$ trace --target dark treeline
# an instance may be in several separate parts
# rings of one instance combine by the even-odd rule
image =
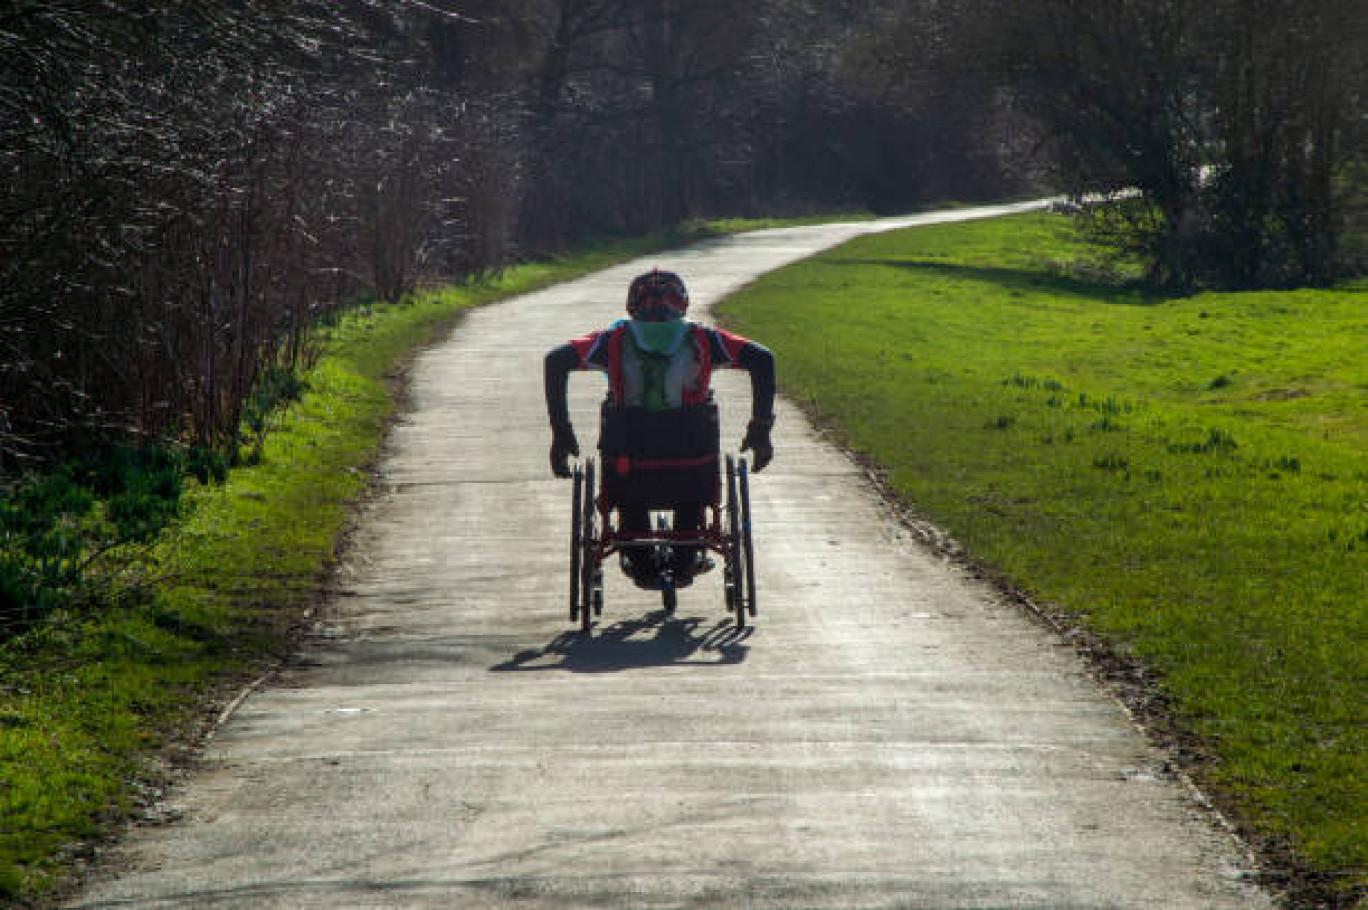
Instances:
[[[251,389],[310,357],[309,327],[343,302],[367,295],[396,300],[422,279],[462,278],[596,235],[654,232],[698,215],[795,213],[846,206],[891,211],[931,198],[1001,195],[1030,187],[1023,142],[1004,101],[952,63],[945,33],[912,26],[906,4],[784,0],[567,0],[399,2],[12,0],[0,8],[0,126],[0,347],[0,452],[8,470],[109,437],[164,438],[232,450]]]
[[[1095,223],[1148,259],[1157,282],[1243,286],[1325,281],[1345,265],[1342,240],[1362,195],[1364,16],[1359,0],[1038,0],[1025,4],[994,0],[387,0],[0,0],[0,466],[6,474],[107,439],[169,440],[234,452],[251,393],[312,356],[309,328],[348,300],[401,297],[421,281],[473,276],[593,236],[660,231],[695,216],[790,214],[849,207],[890,213],[930,200],[990,198],[1061,187],[1082,194],[1133,186],[1140,202],[1106,209]]]

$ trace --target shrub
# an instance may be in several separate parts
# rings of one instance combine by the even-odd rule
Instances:
[[[182,513],[181,499],[187,475],[206,482],[224,479],[228,465],[221,454],[203,450],[185,450],[164,446],[114,446],[22,480],[0,492],[0,636],[13,635],[59,610],[112,600],[135,582],[126,570],[147,558],[143,547]]]

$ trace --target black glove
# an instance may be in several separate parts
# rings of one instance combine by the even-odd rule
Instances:
[[[555,476],[563,478],[568,478],[572,476],[568,461],[571,455],[579,456],[580,451],[576,437],[571,423],[553,425],[553,439],[550,451],[550,462],[552,471]]]
[[[770,436],[770,432],[774,422],[773,416],[764,418],[752,418],[749,424],[744,438],[741,444],[741,451],[753,451],[753,467],[756,472],[763,470],[771,461],[773,457],[773,447]]]

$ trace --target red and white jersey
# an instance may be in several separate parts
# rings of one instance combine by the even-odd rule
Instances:
[[[625,318],[607,328],[570,341],[579,357],[577,369],[605,371],[609,381],[611,398],[615,403],[626,406],[646,406],[638,360],[643,349],[667,360],[663,385],[663,407],[676,408],[704,402],[709,396],[711,375],[714,369],[738,367],[742,349],[751,342],[745,338],[720,329],[686,321],[670,323],[645,323]],[[672,331],[677,337],[661,339],[661,333]]]

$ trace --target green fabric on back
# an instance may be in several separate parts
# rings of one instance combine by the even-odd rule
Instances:
[[[683,321],[675,320],[664,322],[631,321],[630,326],[631,334],[638,350],[671,356],[678,350],[680,343],[688,332],[690,325]]]
[[[675,355],[691,326],[684,321],[648,322],[634,320],[629,323],[627,338],[635,352],[640,365],[642,397],[641,406],[652,411],[667,410],[670,406],[666,394],[666,378]]]

